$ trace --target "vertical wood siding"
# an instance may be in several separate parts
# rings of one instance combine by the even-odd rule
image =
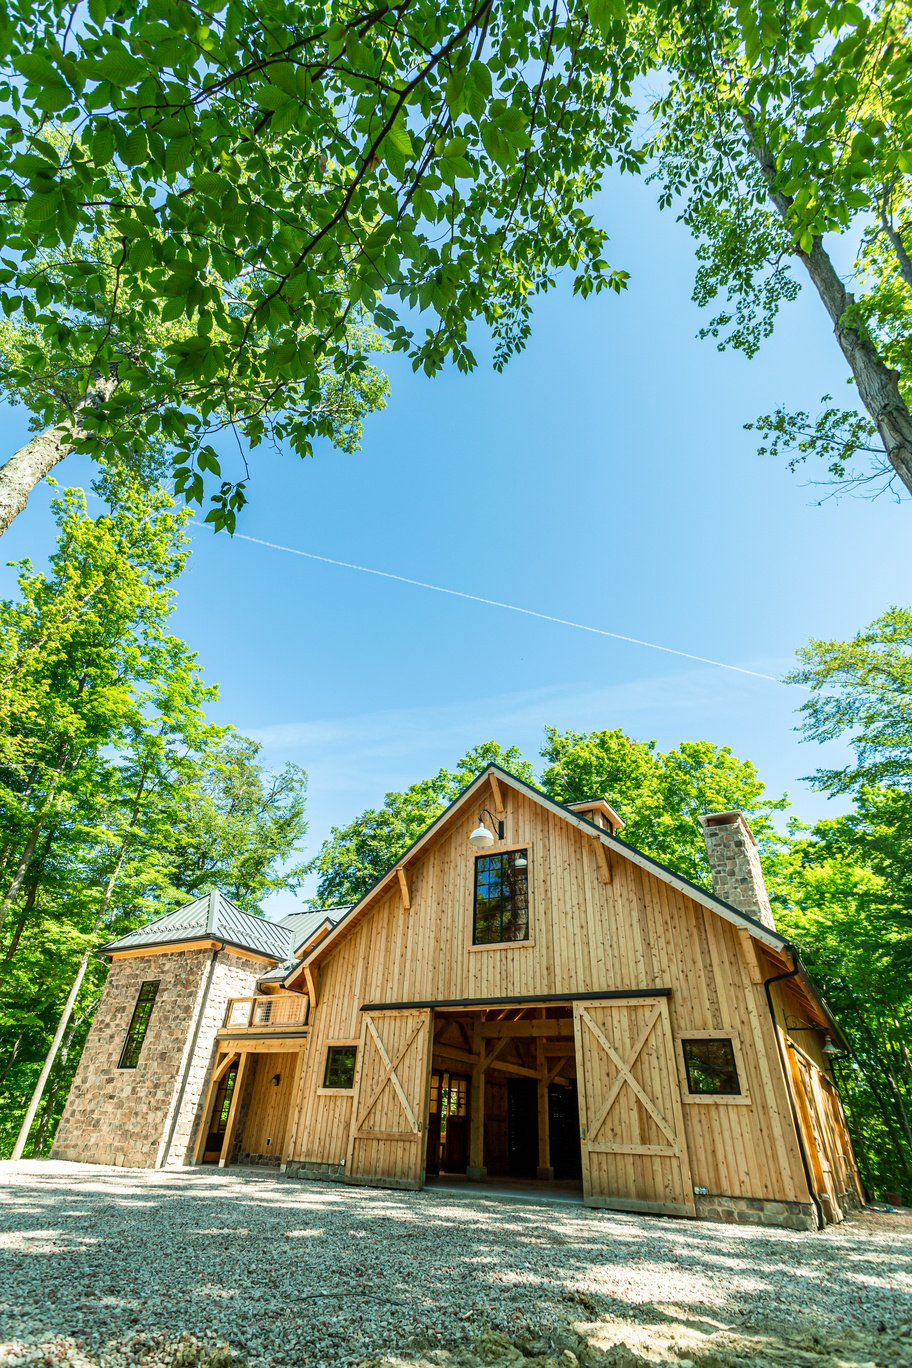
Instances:
[[[733,1105],[722,1100],[695,1104],[681,1098],[693,1182],[712,1193],[807,1202],[808,1196],[778,1049],[762,986],[753,983],[736,928],[616,853],[611,854],[611,883],[600,880],[593,839],[524,795],[504,789],[507,806],[504,846],[529,848],[530,945],[472,947],[474,856],[467,842],[485,798],[459,813],[408,869],[410,909],[405,911],[397,884],[319,961],[320,999],[313,1015],[301,1094],[302,1108],[292,1159],[338,1165],[347,1157],[353,1093],[329,1095],[320,1091],[328,1042],[361,1039],[363,1003],[408,1002],[670,988],[669,1012],[677,1074],[660,1085],[683,1090],[680,1039],[690,1031],[727,1031],[736,1037],[748,1104]]]

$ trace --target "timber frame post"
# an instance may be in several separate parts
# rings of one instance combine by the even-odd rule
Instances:
[[[537,1085],[538,1145],[538,1163],[536,1174],[537,1180],[552,1181],[555,1175],[550,1156],[549,1081],[545,1056],[545,1044],[543,1038],[539,1037],[535,1039],[536,1055],[536,1067],[539,1075]]]
[[[484,1164],[484,1127],[485,1077],[483,1055],[483,1041],[481,1033],[481,1022],[476,1020],[473,1024],[472,1033],[472,1053],[476,1061],[472,1069],[470,1085],[469,1122],[469,1159],[466,1171],[467,1180],[485,1181],[487,1177],[487,1170]]]
[[[233,1089],[229,1114],[224,1135],[218,1167],[223,1168],[229,1165],[231,1149],[234,1140],[238,1118],[241,1113],[243,1092],[247,1080],[248,1064],[253,1055],[248,1051],[243,1051],[240,1056],[238,1071]]]

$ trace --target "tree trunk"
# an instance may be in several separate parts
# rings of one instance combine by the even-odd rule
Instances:
[[[901,277],[912,288],[912,261],[906,248],[900,231],[893,227],[885,212],[882,218],[883,229],[894,250],[899,266]]]
[[[48,1093],[39,1123],[31,1153],[33,1157],[40,1157],[43,1151],[54,1106],[59,1093],[66,1062],[76,1029],[86,1018],[97,1005],[98,1000],[96,997],[77,1018],[71,1019],[64,1035],[59,1054],[59,1066],[57,1075]]]
[[[891,465],[908,491],[912,494],[912,415],[899,390],[897,373],[886,366],[870,338],[846,322],[846,313],[854,302],[853,296],[845,289],[821,240],[817,236],[809,253],[796,247],[796,253],[804,264],[833,323],[837,340],[854,377],[859,396],[877,429]],[[758,136],[753,114],[739,109],[739,115],[747,133],[751,152],[767,185],[769,198],[783,219],[787,221],[791,204],[789,197],[772,188],[777,174],[776,160]]]
[[[79,425],[79,415],[83,410],[104,404],[113,394],[117,386],[116,376],[96,376],[92,384],[75,406],[72,418],[35,436],[0,468],[0,537],[7,530],[15,518],[25,507],[29,496],[37,483],[74,449],[75,439],[82,434]]]
[[[0,1085],[2,1085],[12,1068],[18,1055],[25,1033],[23,1029],[19,1034],[7,1059],[6,1065],[0,1077]]]
[[[33,1122],[42,1098],[43,1091],[69,1023],[91,957],[91,949],[87,949],[84,954],[66,1002],[14,1146],[11,1157],[15,1161],[21,1158]],[[98,930],[106,916],[115,885],[124,861],[137,816],[148,773],[148,762],[143,769],[135,796],[129,824],[122,840],[116,860],[108,880],[92,930],[93,936]]]
[[[10,1157],[15,1161],[21,1159],[47,1080],[56,1058],[90,961],[91,951],[87,949],[83,955],[40,1074]]]
[[[74,449],[73,430],[68,423],[36,435],[0,468],[0,536],[8,529],[16,517],[25,509],[29,495],[37,484],[63,459]]]
[[[11,943],[3,958],[5,963],[11,961],[15,956],[25,927],[38,902],[38,895],[41,885],[41,878],[56,830],[56,823],[47,832],[43,850],[38,858],[25,898],[21,916],[15,927]]]
[[[2,931],[11,907],[21,887],[29,868],[33,854],[45,822],[52,811],[65,766],[70,746],[69,740],[65,740],[62,744],[53,773],[53,781],[36,818],[33,823],[32,830],[17,865],[16,871],[8,889],[0,905],[0,931]]]

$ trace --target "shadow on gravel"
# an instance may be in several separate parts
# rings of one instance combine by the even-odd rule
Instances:
[[[691,1363],[709,1368],[779,1365],[800,1368],[912,1368],[912,1229],[872,1226],[872,1217],[817,1235],[712,1225],[595,1211],[578,1206],[342,1187],[229,1171],[196,1170],[170,1174],[31,1165],[26,1172],[0,1173],[0,1333],[13,1347],[0,1350],[0,1366],[169,1364],[171,1368],[225,1368],[239,1357],[259,1368],[367,1364],[574,1368],[624,1368]]]

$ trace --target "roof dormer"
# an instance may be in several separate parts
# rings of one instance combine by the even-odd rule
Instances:
[[[579,802],[565,804],[569,810],[587,819],[597,825],[615,834],[624,826],[624,822],[603,796]]]

